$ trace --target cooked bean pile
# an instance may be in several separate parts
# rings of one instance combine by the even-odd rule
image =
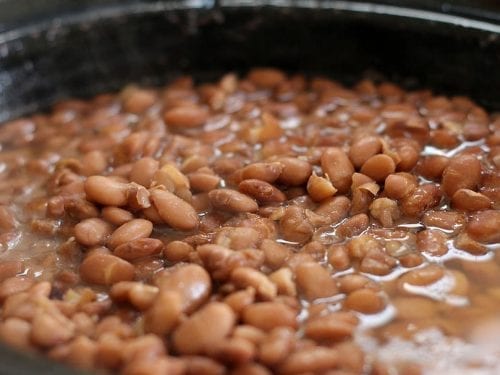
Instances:
[[[9,344],[80,368],[132,375],[230,374],[235,375],[293,374],[432,374],[443,357],[463,375],[470,369],[486,374],[498,373],[498,359],[500,327],[500,183],[500,116],[488,113],[467,98],[435,96],[429,91],[406,92],[394,84],[363,81],[350,89],[328,79],[288,75],[273,69],[255,69],[242,79],[230,73],[216,83],[196,86],[185,76],[158,90],[129,86],[117,95],[101,95],[89,101],[69,100],[57,104],[51,112],[9,122],[0,126],[0,301],[1,305],[0,338]],[[418,349],[431,334],[437,346]],[[467,357],[453,348],[468,348]],[[409,355],[419,349],[424,355]]]

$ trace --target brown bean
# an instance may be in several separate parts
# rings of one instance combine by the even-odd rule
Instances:
[[[270,89],[275,87],[284,81],[285,81],[286,77],[284,73],[279,70],[271,68],[253,68],[248,74],[248,78],[252,83],[261,88]]]
[[[263,300],[271,300],[275,298],[277,294],[277,288],[275,284],[264,274],[259,271],[253,269],[248,267],[238,267],[231,272],[230,280],[234,283],[236,287],[244,288],[249,287],[253,287],[259,297]]]
[[[292,251],[291,249],[273,240],[265,239],[261,243],[260,249],[264,252],[265,258],[265,264],[272,269],[277,269],[284,265],[287,258],[291,255]]]
[[[308,241],[311,237],[314,229],[310,222],[307,220],[305,210],[297,206],[289,206],[285,211],[280,221],[280,228],[283,236],[286,240],[300,243],[304,243]]]
[[[367,215],[363,213],[364,214],[358,214],[353,216],[345,221],[337,227],[336,233],[342,238],[351,237],[361,234],[365,230],[366,230],[369,225],[369,219]]]
[[[128,200],[128,194],[129,188],[128,184],[116,181],[110,177],[100,176],[89,176],[84,184],[85,192],[88,200],[104,205],[115,206],[123,206],[127,204]]]
[[[196,128],[201,126],[205,124],[209,118],[209,112],[205,108],[193,105],[184,105],[186,106],[181,106],[170,109],[164,113],[163,118],[166,124],[173,127],[180,128]]]
[[[403,199],[400,203],[400,208],[403,214],[412,217],[420,217],[423,213],[429,209],[438,205],[441,201],[442,193],[439,187],[434,184],[423,184],[416,188],[413,193]]]
[[[312,301],[319,298],[324,298],[331,297],[338,293],[336,282],[331,276],[327,269],[326,269],[317,263],[303,263],[305,264],[300,264],[295,268],[296,281],[299,291],[307,300]]]
[[[114,249],[121,245],[129,242],[135,240],[142,238],[147,238],[152,232],[153,228],[153,224],[149,220],[141,219],[134,219],[122,225],[113,232],[107,243],[108,246],[112,249]]]
[[[339,271],[347,269],[350,265],[350,261],[348,251],[345,245],[334,245],[328,249],[328,262],[334,269]]]
[[[166,190],[154,189],[151,192],[151,198],[162,220],[173,228],[186,231],[196,229],[199,223],[199,219],[197,213],[191,205],[175,195]]]
[[[369,158],[377,154],[381,151],[382,145],[381,140],[377,137],[371,136],[367,136],[355,141],[351,146],[349,152],[349,157],[352,163],[356,168],[360,168]]]
[[[344,302],[344,306],[349,309],[360,312],[366,314],[374,314],[379,312],[384,309],[386,303],[379,293],[371,289],[363,288],[364,289],[359,289],[349,294]]]
[[[444,192],[450,197],[452,197],[458,189],[466,189],[475,190],[480,183],[481,175],[481,163],[474,155],[466,154],[462,154],[451,158],[448,165],[443,172],[442,181],[442,187]]]
[[[334,195],[338,191],[332,184],[329,179],[323,177],[319,177],[314,172],[310,177],[307,184],[307,190],[309,194],[314,201],[319,202]]]
[[[293,352],[279,367],[279,373],[284,374],[319,373],[338,367],[339,359],[338,353],[335,349],[322,347],[314,347],[312,348],[307,348]]]
[[[355,315],[349,312],[335,312],[327,315],[311,318],[307,322],[305,325],[305,335],[310,338],[317,341],[340,341],[352,336],[358,323],[358,320]]]
[[[297,323],[296,319],[297,311],[282,303],[276,302],[260,302],[247,306],[243,311],[242,318],[244,323],[254,326],[265,331],[269,331],[277,327],[288,327],[295,328],[297,327]]]
[[[152,238],[138,238],[129,242],[123,243],[119,245],[113,250],[113,254],[125,260],[132,261],[140,258],[158,254],[162,252],[164,246],[162,241]]]
[[[3,231],[11,231],[15,229],[18,225],[18,223],[14,215],[11,210],[7,207],[3,205],[0,205],[0,229]]]
[[[24,320],[17,318],[8,318],[0,323],[0,339],[5,343],[11,346],[20,350],[26,350],[30,349],[31,344],[30,340],[31,328],[31,324]]]
[[[366,161],[361,168],[361,173],[366,175],[378,182],[382,182],[391,174],[395,172],[396,166],[394,160],[390,156],[383,154],[380,154],[373,156]]]
[[[283,361],[293,348],[295,341],[294,332],[288,327],[277,327],[270,332],[262,341],[259,346],[258,355],[259,361],[269,366],[275,365]]]
[[[432,210],[425,213],[422,220],[423,224],[429,227],[431,226],[441,228],[447,230],[453,230],[460,229],[465,223],[465,217],[463,213],[451,211],[436,211]]]
[[[135,162],[132,167],[130,174],[130,181],[137,183],[147,188],[150,187],[152,181],[155,174],[159,168],[159,162],[151,157],[144,157]]]
[[[277,286],[278,293],[281,295],[285,295],[295,297],[297,294],[296,286],[293,277],[293,271],[289,268],[283,267],[269,275],[269,279]]]
[[[454,242],[454,246],[458,249],[464,250],[472,254],[477,255],[485,255],[488,251],[486,247],[478,242],[474,240],[466,233],[462,232],[455,238]]]
[[[230,212],[236,213],[241,212],[253,212],[258,210],[258,204],[252,199],[246,195],[239,192],[235,190],[229,189],[215,189],[208,193],[209,198],[212,205],[217,209]]]
[[[476,211],[488,209],[491,207],[491,203],[490,199],[486,196],[468,189],[459,189],[453,194],[452,199],[452,203],[453,207],[459,210],[472,211]]]
[[[185,321],[175,330],[172,338],[175,349],[182,354],[202,354],[210,352],[213,347],[218,344],[226,338],[232,330],[235,323],[235,314],[228,306],[222,303],[212,302],[202,308]]]
[[[165,258],[170,262],[176,262],[183,261],[189,259],[189,254],[194,251],[193,247],[187,243],[182,241],[172,241],[166,245],[163,254]]]
[[[449,158],[439,155],[431,155],[423,158],[418,165],[417,170],[421,175],[428,179],[433,180],[441,179],[443,173],[449,162]]]
[[[241,313],[245,307],[251,305],[255,300],[255,289],[252,287],[248,287],[248,288],[234,292],[230,294],[225,298],[223,302],[230,306],[236,314],[241,314]]]
[[[177,292],[181,297],[182,307],[182,311],[189,313],[195,310],[207,300],[210,295],[211,289],[211,283],[210,276],[204,268],[195,264],[187,264],[171,270],[164,271],[156,277],[155,283],[159,286],[161,290]]]
[[[284,202],[286,198],[285,194],[275,187],[267,182],[256,179],[247,179],[238,184],[238,190],[242,193],[250,196],[257,200],[258,202],[263,203]]]
[[[223,375],[227,372],[224,366],[212,359],[207,357],[201,356],[183,356],[186,366],[186,375],[198,375],[196,374],[205,375]]]
[[[390,198],[395,199],[400,199],[405,197],[409,195],[414,191],[417,186],[417,183],[415,177],[409,174],[405,173],[398,173],[394,174],[390,174],[385,180],[384,191],[386,195]]]
[[[426,298],[418,297],[398,297],[393,300],[393,303],[397,311],[397,315],[399,319],[413,320],[417,320],[421,319],[432,318],[436,314],[437,310],[436,302]]]
[[[333,224],[337,223],[348,215],[351,204],[350,200],[344,196],[336,196],[322,202],[319,207],[315,211],[315,213],[329,218],[331,223]]]
[[[133,279],[135,275],[135,270],[133,265],[122,259],[113,255],[104,253],[95,253],[95,252],[88,255],[83,261],[80,266],[80,275],[85,282],[102,285],[111,285],[121,281],[129,281]]]
[[[162,290],[156,297],[151,307],[144,313],[144,332],[157,334],[158,336],[169,334],[179,322],[182,314],[182,297],[176,292],[166,290]]]
[[[394,223],[400,216],[400,212],[396,201],[386,198],[378,198],[373,201],[369,208],[371,216],[379,220],[381,224],[385,227],[393,227]]]
[[[345,152],[338,148],[328,148],[323,154],[321,158],[321,166],[324,172],[328,177],[333,185],[338,191],[341,194],[348,192],[352,181],[352,175],[354,172],[354,168],[351,162]]]
[[[448,252],[448,248],[446,244],[447,238],[445,234],[437,230],[432,230],[426,229],[417,233],[417,249],[421,252],[423,252],[433,256],[442,256]]]
[[[114,301],[123,302],[130,302],[135,307],[140,310],[145,310],[150,308],[158,294],[159,290],[157,287],[139,282],[123,281],[115,284],[111,287],[109,295]]]
[[[429,285],[437,281],[443,277],[445,273],[443,268],[437,265],[430,265],[425,267],[410,271],[403,275],[399,278],[398,283],[401,289],[405,291],[405,283],[412,285],[421,286]]]
[[[283,164],[279,162],[270,162],[266,163],[262,162],[253,163],[246,166],[239,171],[242,180],[249,180],[247,179],[266,181],[264,182],[272,183],[276,181],[281,174],[284,168]]]
[[[103,208],[101,212],[102,218],[112,224],[119,226],[133,219],[134,217],[132,213],[124,209],[116,207],[109,206]]]
[[[74,232],[76,240],[81,244],[90,247],[99,245],[103,245],[112,232],[112,228],[110,224],[103,220],[98,218],[91,218],[83,220],[74,227]]]
[[[0,301],[4,301],[8,297],[27,290],[33,285],[34,281],[30,277],[22,276],[16,276],[7,278],[0,283]]]
[[[282,171],[277,181],[289,186],[299,186],[305,184],[309,178],[312,172],[312,168],[308,161],[297,158],[288,157],[284,157],[277,160],[283,167]]]
[[[193,191],[198,192],[208,192],[218,187],[220,183],[221,179],[218,175],[197,171],[189,174],[187,176],[189,180],[190,185]]]
[[[496,243],[500,242],[500,231],[497,229],[500,228],[500,211],[496,210],[484,210],[476,213],[472,215],[470,219],[466,229],[469,236],[478,241],[482,243]]]
[[[34,316],[32,323],[31,338],[34,343],[43,347],[49,347],[64,343],[72,338],[75,333],[75,327],[73,323],[61,313],[57,312],[48,312],[38,311]]]

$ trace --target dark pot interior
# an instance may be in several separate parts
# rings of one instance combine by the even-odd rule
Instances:
[[[86,97],[102,92],[116,90],[130,82],[156,85],[182,73],[193,74],[200,79],[209,79],[229,70],[243,72],[253,66],[275,66],[286,70],[326,75],[350,84],[367,74],[377,78],[384,77],[410,87],[431,87],[437,92],[469,95],[490,109],[500,109],[498,90],[500,86],[500,26],[494,24],[495,12],[488,16],[467,20],[465,7],[455,15],[433,12],[429,6],[414,12],[408,8],[353,2],[256,2],[227,0],[218,2],[204,1],[125,2],[118,6],[104,0],[105,7],[95,7],[96,2],[85,1],[95,6],[79,8],[79,14],[66,11],[57,17],[49,18],[42,12],[28,22],[12,23],[0,33],[0,121],[45,108],[58,99],[66,97]],[[0,374],[58,374],[69,373],[63,368],[43,361],[26,359],[3,348],[0,354]],[[0,13],[6,14],[9,9],[0,2]]]

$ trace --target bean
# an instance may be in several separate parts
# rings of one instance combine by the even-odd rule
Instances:
[[[439,187],[433,184],[424,184],[416,188],[411,195],[405,197],[400,203],[400,208],[402,213],[408,216],[413,217],[420,217],[426,211],[431,208],[436,206],[440,203],[442,195],[441,191]]]
[[[285,295],[295,297],[297,294],[297,290],[295,283],[293,279],[293,273],[291,269],[284,267],[276,271],[269,275],[269,279],[276,285],[278,293],[281,295]]]
[[[249,363],[251,364],[246,364],[233,369],[230,373],[230,375],[271,375],[271,372],[265,367],[257,363]]]
[[[359,168],[371,157],[377,154],[381,151],[382,145],[381,140],[377,137],[372,136],[368,136],[360,139],[354,142],[351,146],[349,152],[349,157],[354,167]]]
[[[275,284],[264,274],[258,271],[248,267],[238,267],[231,272],[230,280],[238,287],[243,288],[249,287],[253,287],[257,293],[257,296],[264,300],[271,300],[275,298],[277,294],[277,288]]]
[[[189,259],[189,254],[194,251],[193,247],[186,242],[178,241],[172,241],[165,246],[163,253],[164,257],[170,262],[176,262],[183,261]]]
[[[144,157],[135,162],[132,167],[129,178],[130,178],[130,181],[137,183],[145,187],[149,187],[152,181],[155,174],[159,168],[159,162],[151,157]]]
[[[18,260],[13,260],[9,261],[1,261],[0,264],[0,282],[2,282],[7,279],[15,276],[23,272],[23,271],[25,267],[22,261]]]
[[[219,343],[216,347],[212,349],[214,353],[213,355],[220,360],[225,362],[231,365],[239,365],[251,362],[255,355],[255,345],[249,341],[243,338],[236,338],[232,337],[228,339]]]
[[[284,81],[285,81],[286,77],[284,73],[276,69],[270,68],[256,68],[251,70],[248,74],[248,78],[252,83],[261,88],[270,89],[275,87]]]
[[[141,219],[134,219],[122,225],[113,232],[107,243],[108,246],[112,249],[114,249],[121,245],[132,241],[137,239],[146,238],[152,233],[153,225],[149,220]]]
[[[477,255],[485,255],[488,251],[486,247],[478,242],[474,240],[466,233],[461,233],[454,239],[454,246],[458,249],[464,250],[472,254]]]
[[[422,286],[429,285],[441,279],[444,275],[444,270],[440,266],[434,265],[430,265],[425,267],[410,271],[403,275],[399,278],[398,283],[404,291],[404,285],[407,283],[411,285]]]
[[[254,212],[258,210],[258,204],[252,199],[246,195],[239,192],[235,190],[229,189],[215,189],[208,193],[210,201],[214,208],[221,210],[235,213],[242,212]]]
[[[299,290],[306,299],[310,301],[320,298],[332,297],[338,292],[335,280],[331,276],[329,272],[318,263],[306,263],[302,264],[299,264],[295,270],[296,281]]]
[[[75,328],[74,324],[62,314],[58,312],[50,313],[48,312],[38,311],[34,316],[32,323],[31,340],[36,344],[43,347],[49,347],[64,343],[73,337]]]
[[[308,319],[308,320],[305,326],[305,335],[310,338],[317,341],[332,341],[337,342],[348,338],[353,335],[358,323],[358,320],[354,314],[347,312],[337,312],[326,315],[317,317]]]
[[[134,217],[132,213],[124,209],[116,207],[109,206],[102,208],[101,215],[103,219],[114,225],[120,226],[133,219]]]
[[[183,359],[186,365],[186,375],[195,375],[199,374],[208,375],[223,375],[227,372],[224,366],[212,359],[202,356],[184,356]]]
[[[297,206],[289,206],[285,211],[280,221],[280,228],[283,236],[286,240],[300,243],[304,243],[308,241],[311,237],[314,229],[310,222],[307,220],[305,210]]]
[[[310,177],[307,184],[307,190],[309,194],[314,201],[319,202],[334,195],[338,191],[332,184],[329,179],[323,177],[319,177],[314,172]]]
[[[0,284],[0,301],[4,301],[8,297],[27,290],[32,286],[34,282],[31,278],[24,276],[15,276],[4,279]]]
[[[395,172],[396,166],[394,160],[390,156],[383,154],[379,154],[369,158],[363,165],[361,168],[361,173],[366,175],[378,182],[382,182],[391,174]]]
[[[333,186],[342,194],[348,192],[352,181],[352,175],[354,172],[354,168],[351,162],[345,152],[338,148],[328,148],[323,154],[321,158],[321,167],[330,180]]]
[[[315,211],[315,213],[323,216],[327,216],[332,224],[337,223],[348,215],[351,204],[350,200],[344,196],[335,196],[324,201],[320,205]]]
[[[472,211],[476,211],[488,209],[491,207],[491,203],[490,199],[486,196],[468,189],[459,189],[453,194],[452,199],[452,203],[453,207],[459,210]]]
[[[283,164],[279,162],[270,162],[266,163],[261,162],[250,164],[241,169],[239,173],[242,180],[248,180],[248,179],[265,181],[266,182],[271,183],[275,182],[282,173],[284,168]]]
[[[191,205],[175,195],[167,191],[158,189],[153,189],[151,192],[151,198],[162,220],[173,228],[186,231],[196,229],[199,223],[199,219],[197,213]]]
[[[18,225],[18,223],[14,215],[9,208],[3,205],[0,205],[0,229],[3,231],[11,231],[15,229]]]
[[[336,270],[344,270],[350,267],[350,261],[348,251],[345,245],[334,245],[328,249],[328,261],[331,266]]]
[[[343,238],[355,236],[361,234],[365,230],[366,230],[369,224],[369,217],[365,214],[357,214],[348,219],[338,226],[336,233]]]
[[[500,228],[500,211],[496,210],[484,210],[476,213],[472,215],[466,228],[468,234],[472,238],[482,243],[496,243],[500,242],[500,231],[497,229]]]
[[[448,165],[445,169],[442,176],[442,187],[447,196],[451,197],[460,189],[466,189],[475,190],[480,183],[481,175],[481,165],[479,160],[473,155],[466,154],[462,154],[451,158]]]
[[[264,204],[267,203],[280,202],[284,202],[286,198],[285,194],[275,187],[267,182],[255,179],[247,179],[238,184],[238,190],[242,193],[251,196],[259,202]]]
[[[193,191],[198,192],[208,192],[215,189],[219,186],[221,179],[220,177],[214,174],[211,174],[198,171],[199,172],[194,172],[187,175],[190,184]]]
[[[460,229],[465,223],[465,216],[461,213],[458,212],[438,211],[431,210],[426,212],[423,217],[422,221],[427,227],[432,226],[440,228],[447,230],[451,230]]]
[[[122,92],[121,95],[123,102],[123,109],[127,112],[138,114],[145,112],[149,108],[154,105],[157,99],[155,93],[149,90],[146,90],[131,86],[127,86]]]
[[[427,229],[422,231],[417,234],[417,249],[421,252],[423,252],[433,256],[441,256],[447,253],[448,249],[446,244],[447,238],[445,234],[440,231],[436,230],[431,230]]]
[[[160,336],[170,333],[180,320],[182,313],[182,299],[181,295],[175,292],[166,290],[162,290],[156,297],[151,307],[144,313],[144,330],[148,333],[153,333]]]
[[[127,204],[128,200],[128,192],[129,188],[127,184],[116,181],[109,177],[99,176],[89,176],[84,184],[85,192],[88,200],[104,205],[115,206],[123,206]]]
[[[113,251],[113,254],[121,258],[129,261],[133,261],[137,259],[161,253],[164,247],[163,242],[157,239],[149,238],[138,238],[117,246]]]
[[[82,168],[81,173],[86,176],[98,175],[103,173],[106,169],[108,165],[107,159],[103,152],[99,150],[88,151],[83,157],[82,160]]]
[[[261,243],[260,249],[264,252],[265,258],[265,264],[272,269],[277,269],[281,267],[285,262],[287,258],[291,255],[292,251],[287,247],[273,240],[265,239]]]
[[[113,255],[104,253],[90,253],[83,261],[80,266],[80,275],[85,282],[102,285],[111,285],[121,281],[129,281],[133,279],[135,274],[134,266],[122,259]]]
[[[292,350],[295,342],[294,332],[289,327],[277,327],[270,332],[262,341],[259,346],[258,355],[259,361],[269,366],[275,365],[283,361]]]
[[[232,330],[235,323],[235,314],[228,306],[222,303],[212,302],[202,308],[185,321],[174,331],[172,339],[175,349],[182,354],[201,354],[209,352],[217,344],[224,340]]]
[[[386,198],[378,198],[373,201],[369,208],[371,216],[379,220],[381,224],[385,227],[393,227],[394,223],[400,216],[400,212],[396,201]]]
[[[359,289],[355,291],[348,295],[344,303],[344,306],[349,309],[360,312],[366,314],[374,314],[379,312],[383,310],[386,304],[383,298],[375,291],[371,289],[363,288],[365,289]]]
[[[288,186],[299,186],[305,184],[309,178],[312,172],[312,168],[310,164],[306,161],[298,158],[284,157],[277,160],[283,167],[282,171],[277,181]]]
[[[417,168],[418,172],[423,176],[428,179],[435,180],[441,179],[444,171],[448,165],[449,161],[449,158],[439,155],[431,155],[423,158],[419,164]]]
[[[83,220],[74,227],[74,232],[76,240],[81,244],[90,247],[94,246],[103,245],[112,232],[112,228],[110,224],[103,220],[98,218],[91,218]]]
[[[286,327],[297,328],[297,323],[296,319],[297,311],[282,303],[276,302],[259,302],[248,306],[243,310],[242,319],[244,323],[254,326],[265,331],[269,331],[277,327]]]
[[[365,276],[358,274],[350,274],[345,276],[344,276],[339,279],[339,290],[343,293],[348,294],[354,291],[362,288],[366,286],[370,285],[370,280]]]
[[[159,288],[139,282],[123,281],[113,285],[110,291],[110,297],[112,297],[114,301],[125,302],[130,302],[135,307],[140,310],[146,310],[150,308],[158,294]]]
[[[313,373],[321,373],[327,370],[336,368],[338,365],[339,359],[337,351],[335,349],[322,347],[315,347],[311,348],[308,348],[296,351],[286,358],[284,362],[280,366],[278,371],[282,374],[290,374]]]
[[[209,112],[205,108],[193,105],[182,106],[173,108],[168,110],[164,113],[163,118],[166,124],[173,127],[178,128],[196,128],[201,126],[205,124],[209,118]]]
[[[422,319],[431,318],[435,315],[437,311],[437,307],[435,302],[429,299],[420,297],[398,297],[393,300],[393,303],[397,311],[397,315],[399,319],[408,320],[418,320]]]
[[[172,270],[164,271],[154,280],[161,290],[177,292],[181,297],[182,311],[189,313],[194,311],[207,300],[211,292],[211,283],[210,276],[204,268],[195,264],[188,264]]]
[[[230,306],[233,311],[237,314],[241,314],[241,313],[245,307],[251,305],[255,300],[255,289],[252,287],[248,287],[248,288],[234,292],[225,297],[223,302]]]
[[[405,173],[398,173],[394,174],[390,174],[385,180],[384,189],[385,194],[390,198],[395,199],[401,199],[409,195],[416,189],[417,185],[416,179],[412,175]]]
[[[24,320],[17,318],[9,318],[0,323],[0,337],[3,342],[11,346],[20,350],[29,350],[31,345],[30,339],[31,329],[31,324]]]

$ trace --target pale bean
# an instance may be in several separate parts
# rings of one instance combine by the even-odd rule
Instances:
[[[253,269],[248,267],[238,267],[231,272],[230,280],[234,283],[236,287],[244,288],[248,287],[252,287],[257,291],[257,296],[264,300],[271,300],[275,298],[277,294],[277,288],[275,284],[264,274],[259,271]]]
[[[163,252],[163,256],[170,262],[177,262],[184,261],[189,259],[189,254],[194,251],[193,247],[187,243],[182,241],[172,241],[166,245]]]
[[[462,154],[451,158],[449,164],[445,169],[442,176],[442,187],[444,192],[450,197],[452,197],[458,189],[466,189],[475,190],[479,184],[481,179],[481,163],[474,155],[466,154]]]
[[[277,327],[288,327],[295,328],[297,327],[297,323],[296,319],[297,311],[290,307],[282,303],[276,302],[260,302],[247,306],[243,311],[242,318],[244,323],[254,326],[265,331],[269,331]]]
[[[123,244],[142,238],[147,238],[152,232],[153,228],[153,224],[149,220],[141,219],[134,219],[122,225],[113,232],[107,243],[107,244],[112,250]]]
[[[304,263],[297,266],[295,270],[296,281],[299,292],[309,301],[314,301],[314,299],[331,297],[338,293],[336,283],[326,268],[317,263]]]
[[[214,208],[219,209],[225,211],[236,213],[241,212],[253,212],[258,210],[258,204],[252,199],[246,195],[239,192],[235,190],[229,189],[215,189],[208,193],[210,201]]]
[[[203,267],[195,264],[188,264],[173,269],[165,270],[156,277],[155,282],[161,290],[177,292],[181,297],[182,307],[182,311],[189,313],[195,310],[207,300],[211,292],[211,280],[209,275]]]
[[[328,148],[323,154],[321,158],[321,167],[330,180],[332,184],[338,191],[341,194],[348,192],[352,182],[352,176],[354,172],[354,168],[351,162],[345,152],[338,148]]]
[[[307,190],[309,194],[314,201],[319,202],[334,195],[338,191],[333,185],[329,179],[323,177],[319,177],[314,172],[310,177],[307,184]]]
[[[163,250],[164,246],[163,242],[157,239],[151,238],[138,238],[117,246],[113,251],[113,254],[123,259],[130,261],[149,256],[154,255],[160,254]]]
[[[239,171],[242,180],[254,179],[264,181],[270,183],[276,181],[281,174],[284,168],[283,164],[279,162],[269,162],[267,163],[261,162],[247,165]]]
[[[119,226],[133,219],[134,215],[130,212],[124,209],[116,207],[109,206],[103,208],[101,212],[102,218],[112,224]]]
[[[172,339],[175,349],[182,354],[201,354],[208,353],[214,346],[218,344],[226,338],[232,330],[235,323],[235,314],[228,306],[222,303],[212,302],[202,308],[185,321],[174,331]]]
[[[180,294],[174,291],[162,290],[157,295],[152,305],[144,314],[144,329],[146,333],[153,333],[160,336],[170,333],[179,322],[182,315],[182,298]]]
[[[486,196],[480,193],[475,192],[469,189],[458,189],[453,195],[451,200],[453,207],[459,210],[472,211],[476,211],[488,209],[491,207],[491,203],[490,199]]]
[[[188,174],[187,176],[189,180],[191,188],[195,192],[208,192],[215,189],[219,186],[221,179],[220,177],[214,174],[205,173],[198,171]]]
[[[111,235],[112,231],[112,226],[105,221],[101,219],[97,218],[90,218],[84,220],[77,224],[74,228],[74,232],[76,240],[82,245],[90,247],[105,244],[107,238]]]
[[[166,190],[154,189],[151,192],[151,198],[162,220],[173,228],[186,231],[196,229],[199,223],[199,219],[197,213],[191,205],[175,195]]]
[[[225,297],[223,302],[230,306],[236,314],[241,314],[244,308],[254,303],[255,301],[255,289],[252,287],[248,287],[248,288],[234,292]]]
[[[126,183],[116,181],[109,177],[101,176],[89,176],[84,184],[85,192],[88,200],[101,204],[111,206],[123,206],[127,204],[129,187]]]
[[[144,157],[135,162],[132,167],[129,177],[131,181],[139,184],[147,188],[150,187],[152,181],[155,174],[159,168],[159,162],[151,157]]]
[[[396,166],[394,160],[390,156],[383,154],[380,154],[373,156],[366,161],[361,168],[361,173],[366,175],[378,182],[382,182],[391,174],[395,172]]]
[[[80,266],[80,275],[85,282],[102,285],[111,285],[121,281],[129,281],[133,279],[135,275],[135,270],[133,265],[122,259],[113,255],[104,253],[90,253],[83,261]]]
[[[306,161],[298,158],[284,157],[286,158],[280,158],[277,160],[283,167],[282,171],[277,181],[286,185],[291,186],[299,186],[305,184],[310,176],[312,172],[312,168],[310,164]]]
[[[240,192],[250,196],[257,200],[258,202],[263,203],[284,202],[286,198],[285,194],[271,184],[267,182],[256,179],[246,179],[240,183],[239,182],[238,189]]]

